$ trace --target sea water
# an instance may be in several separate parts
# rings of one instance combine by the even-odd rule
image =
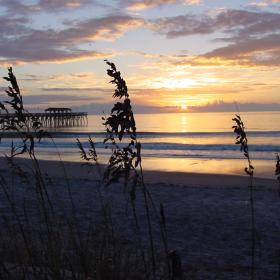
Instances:
[[[230,174],[243,174],[246,166],[246,160],[240,150],[240,146],[235,144],[235,135],[232,130],[234,113],[211,113],[187,113],[153,114],[135,114],[137,130],[137,136],[142,145],[143,168],[147,170],[156,170]],[[107,163],[110,152],[110,145],[103,144],[105,133],[102,116],[88,115],[88,126],[46,129],[51,133],[53,139],[46,138],[36,145],[38,159],[58,160],[61,158],[68,161],[81,161],[79,152],[76,142],[77,137],[88,148],[87,140],[89,136],[94,140],[101,163]],[[275,167],[275,154],[280,151],[280,112],[242,112],[241,116],[246,128],[249,149],[256,176],[273,178]],[[1,153],[8,153],[12,138],[3,138],[0,147]],[[20,139],[13,139],[15,144]]]

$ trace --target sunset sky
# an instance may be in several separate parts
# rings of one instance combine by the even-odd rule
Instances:
[[[255,107],[267,109],[280,106],[280,0],[225,1],[219,0],[117,0],[113,1],[83,0],[0,0],[0,75],[5,76],[7,66],[13,66],[28,107],[36,110],[51,106],[69,106],[96,112],[101,112],[111,100],[113,86],[109,84],[104,59],[108,59],[116,63],[128,85],[133,103],[137,105],[139,112],[203,110],[214,108],[229,110],[234,110],[234,103],[258,103]],[[7,84],[3,79],[0,85],[2,91]]]

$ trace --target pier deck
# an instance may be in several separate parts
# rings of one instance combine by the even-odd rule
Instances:
[[[31,125],[31,120],[35,117],[42,125],[42,127],[67,127],[82,126],[86,126],[88,123],[87,115],[89,115],[85,112],[72,112],[71,110],[63,111],[54,111],[46,109],[44,113],[25,113],[24,115],[27,120]],[[0,118],[12,119],[16,117],[16,115],[11,113],[7,114],[0,114]]]

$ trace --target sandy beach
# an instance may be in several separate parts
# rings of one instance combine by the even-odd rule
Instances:
[[[145,171],[144,176],[157,208],[161,202],[165,209],[169,249],[177,251],[182,260],[182,266],[187,278],[185,279],[248,279],[250,272],[250,216],[248,178],[244,176],[186,173],[157,172]],[[133,222],[131,210],[127,205],[127,197],[124,193],[123,185],[119,183],[106,187],[100,187],[96,168],[82,166],[78,163],[51,161],[40,161],[41,170],[47,178],[51,178],[50,194],[54,196],[56,201],[67,210],[69,200],[66,185],[67,176],[81,225],[95,220],[100,212],[100,198],[97,189],[101,190],[104,201],[110,203],[114,225],[117,233],[124,239],[129,238]],[[278,193],[278,185],[276,180],[257,178],[254,181],[254,189],[257,236],[257,242],[256,263],[258,279],[277,279],[279,274],[280,226],[280,199]],[[18,176],[12,175],[5,160],[1,158],[1,172],[13,191],[15,201],[29,201],[32,206],[32,195]],[[139,194],[136,198],[136,204],[141,222],[144,217],[143,200]],[[17,159],[16,162],[25,170],[29,170],[31,161],[24,159]],[[1,191],[0,209],[2,213],[8,211],[5,204],[3,192]],[[159,244],[159,231],[155,229],[154,235]]]

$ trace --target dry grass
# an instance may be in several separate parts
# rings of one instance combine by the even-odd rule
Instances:
[[[0,107],[7,115],[11,112],[17,116],[13,119],[7,118],[0,119],[0,123],[4,131],[12,132],[20,136],[21,141],[16,146],[12,141],[10,152],[5,156],[10,169],[9,174],[0,174],[0,188],[7,212],[0,213],[1,222],[0,257],[0,279],[93,279],[97,280],[156,279],[185,279],[182,270],[180,256],[169,248],[166,227],[165,209],[163,205],[154,201],[146,184],[142,168],[141,145],[137,137],[137,130],[130,98],[125,81],[113,63],[106,61],[109,68],[106,73],[112,78],[111,82],[115,87],[113,98],[117,99],[108,118],[102,118],[107,133],[104,141],[111,153],[105,172],[100,167],[93,139],[88,138],[89,148],[85,149],[77,138],[80,154],[86,165],[94,165],[99,172],[97,189],[99,193],[100,216],[83,223],[79,219],[79,204],[74,201],[70,184],[65,171],[65,186],[67,197],[63,204],[56,191],[57,187],[52,179],[43,174],[36,156],[36,148],[41,137],[52,137],[46,131],[42,130],[41,125],[36,118],[26,119],[24,106],[19,86],[11,68],[8,69],[8,76],[4,78],[11,83],[6,92],[8,99],[5,103],[0,103]],[[110,186],[116,182],[122,182],[125,195],[133,214],[134,230],[128,241],[123,239],[116,233],[111,204],[104,202],[100,189]],[[251,279],[255,279],[256,273],[255,261],[256,245],[255,207],[253,182],[254,170],[250,156],[248,142],[243,121],[240,116],[236,115],[233,128],[236,135],[236,143],[244,154],[247,164],[245,171],[250,179],[251,253]],[[33,163],[29,173],[25,172],[14,158],[23,154],[27,155]],[[147,227],[141,228],[136,202],[139,198],[144,202],[145,222]],[[21,201],[17,195],[17,187],[25,188],[26,196]],[[159,232],[161,237],[161,248],[155,247],[155,232]],[[277,154],[275,173],[279,181],[279,158]]]
[[[236,124],[232,127],[237,136],[236,135],[236,140],[235,144],[240,145],[240,151],[243,152],[244,156],[247,161],[247,166],[244,170],[247,175],[249,176],[250,180],[250,186],[249,184],[250,192],[250,201],[251,223],[251,280],[255,279],[256,269],[255,265],[256,259],[255,261],[256,249],[256,232],[255,211],[254,188],[253,183],[254,169],[250,156],[249,150],[248,141],[245,130],[245,126],[240,116],[241,115],[236,115],[236,117],[232,119],[235,123]]]
[[[1,228],[0,253],[0,279],[88,279],[104,280],[117,279],[182,279],[175,264],[174,252],[169,257],[165,232],[164,210],[162,204],[159,211],[156,207],[145,185],[141,165],[141,144],[137,141],[136,126],[125,82],[116,69],[113,63],[107,62],[110,67],[107,74],[113,77],[112,83],[117,86],[113,97],[124,98],[123,102],[116,103],[109,118],[104,119],[107,133],[107,137],[104,141],[111,145],[112,154],[104,175],[100,173],[98,189],[111,184],[116,181],[123,180],[125,188],[130,200],[134,215],[135,227],[134,236],[124,242],[115,232],[110,205],[102,203],[102,196],[100,191],[101,210],[98,218],[89,222],[81,224],[78,217],[79,211],[79,205],[74,202],[69,181],[65,174],[65,186],[68,195],[65,204],[61,203],[60,198],[56,193],[56,186],[52,179],[42,173],[36,155],[36,147],[42,136],[50,136],[47,132],[43,131],[39,122],[34,118],[26,119],[24,106],[19,86],[11,68],[8,69],[8,77],[4,78],[11,83],[6,92],[9,99],[0,106],[8,115],[0,121],[4,130],[14,132],[20,136],[21,141],[16,146],[12,141],[10,153],[5,156],[10,168],[10,174],[1,174],[0,179],[1,193],[5,199],[4,203],[9,213],[0,213],[0,217],[4,226]],[[145,202],[146,217],[148,225],[147,233],[150,241],[150,246],[146,247],[143,241],[143,229],[140,229],[135,203],[138,193],[144,196]],[[164,250],[166,257],[164,262],[154,247],[153,229],[152,220],[154,216],[157,221],[162,233]],[[90,149],[86,151],[77,139],[81,155],[87,164],[99,165],[93,140],[89,138]],[[24,171],[15,159],[19,155],[25,154],[32,160],[32,168],[28,174]],[[20,202],[15,189],[19,187],[26,189],[26,196]],[[117,142],[128,136],[131,140],[127,147],[119,148]],[[7,118],[11,112],[17,116],[13,119]],[[170,268],[173,261],[173,272]]]

